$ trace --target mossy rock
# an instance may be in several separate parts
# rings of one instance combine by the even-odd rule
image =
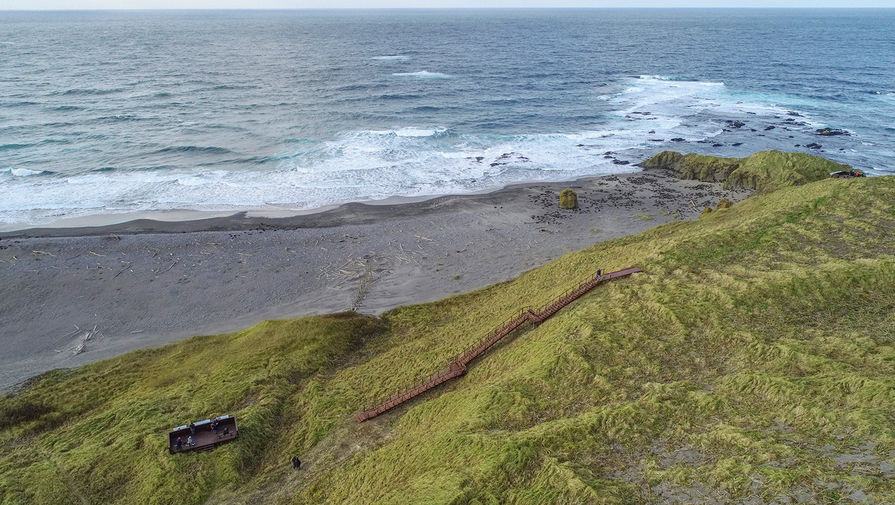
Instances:
[[[725,198],[721,198],[716,208],[717,210],[730,208],[733,204],[729,199]]]
[[[649,169],[661,168],[673,170],[679,178],[715,182],[723,182],[726,189],[749,189],[764,193],[774,191],[783,187],[800,185],[827,178],[831,172],[851,169],[851,167],[816,156],[805,153],[790,153],[773,150],[759,152],[745,158],[722,158],[691,153],[685,155],[671,151],[664,151],[643,162],[640,166]]]
[[[680,178],[687,179],[693,179],[710,182],[723,182],[727,180],[731,173],[739,168],[741,160],[734,158],[723,158],[701,155],[690,153],[682,157],[675,171]]]
[[[769,192],[783,187],[801,185],[828,178],[831,172],[842,170],[851,170],[850,166],[831,161],[821,157],[803,153],[789,153],[778,151],[763,151],[743,159],[739,168],[729,175],[724,187],[754,189],[760,192]]]
[[[559,197],[559,207],[562,209],[574,209],[578,208],[578,201],[577,194],[570,188],[566,188],[560,192]]]
[[[672,169],[681,161],[684,156],[680,153],[672,151],[664,151],[641,163],[640,166],[647,169]]]

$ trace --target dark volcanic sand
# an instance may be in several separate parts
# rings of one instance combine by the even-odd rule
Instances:
[[[143,220],[100,228],[37,230],[0,234],[0,336],[3,352],[0,356],[0,389],[7,389],[31,376],[56,368],[77,366],[137,349],[171,342],[193,335],[239,330],[263,320],[354,309],[375,314],[400,305],[431,301],[508,279],[563,254],[608,239],[631,234],[677,219],[695,219],[705,206],[714,206],[722,196],[737,202],[749,193],[724,191],[719,184],[680,180],[660,170],[557,183],[516,185],[490,194],[440,197],[422,202],[393,205],[350,204],[321,213],[279,219],[231,217],[171,223]],[[573,212],[557,209],[558,192],[567,185],[577,190],[581,208]]]

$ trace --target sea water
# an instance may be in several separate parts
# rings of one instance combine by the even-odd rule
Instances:
[[[150,210],[309,209],[351,201],[481,191],[519,182],[559,180],[636,170],[634,164],[664,149],[739,157],[764,149],[811,152],[881,175],[895,170],[895,10],[622,10],[493,10],[0,12],[0,225],[42,224],[73,216]],[[846,135],[821,136],[818,129],[842,129]]]

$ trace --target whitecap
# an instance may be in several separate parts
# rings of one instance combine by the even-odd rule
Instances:
[[[605,98],[602,105],[611,110],[608,120],[594,129],[510,134],[490,133],[462,133],[439,124],[413,123],[382,128],[348,130],[324,140],[283,139],[281,151],[270,153],[265,159],[278,160],[251,170],[188,171],[172,170],[93,172],[43,178],[18,177],[35,173],[29,169],[5,170],[0,188],[0,221],[45,220],[52,216],[115,211],[163,210],[175,208],[217,210],[264,208],[310,209],[353,201],[375,200],[392,196],[413,196],[477,192],[525,181],[571,180],[579,177],[636,171],[634,164],[665,148],[693,148],[674,142],[693,142],[721,134],[727,120],[739,119],[756,128],[779,121],[799,103],[786,97],[731,91],[721,83],[631,77],[611,89],[617,93],[595,90]],[[403,74],[419,78],[432,72]],[[807,121],[807,114],[800,112],[799,122]]]
[[[409,56],[403,55],[385,55],[381,56],[376,56],[369,59],[375,60],[382,61],[404,61],[409,60]]]
[[[422,79],[448,79],[454,77],[450,75],[442,73],[435,72],[431,72],[425,70],[421,71],[402,73],[393,73],[392,76],[403,77],[412,77]]]
[[[672,76],[658,75],[639,75],[635,79],[646,81],[655,81],[676,82],[701,85],[704,86],[724,86],[724,82],[704,81],[695,81]]]
[[[776,116],[785,116],[795,103],[789,103],[787,108],[776,104],[787,97],[737,92],[731,92],[723,82],[705,81],[689,81],[660,76],[640,76],[627,82],[624,90],[608,100],[618,106],[616,114],[624,117],[629,123],[629,128],[656,132],[655,137],[667,136],[687,138],[706,138],[717,135],[717,122],[732,118],[743,118],[748,124],[758,119],[769,120]],[[810,126],[814,124],[806,113],[801,113],[799,120]]]
[[[404,137],[430,137],[442,134],[448,131],[446,128],[429,128],[407,127],[403,127],[401,128],[386,130],[364,130],[348,134],[349,136],[353,137],[365,135],[389,136]]]
[[[635,78],[639,81],[660,81],[670,85],[677,83],[684,85],[713,86],[724,86],[724,82],[708,81],[700,81],[690,80],[668,76],[656,75],[642,75]]]
[[[400,137],[430,137],[443,132],[447,129],[434,129],[412,128],[402,128],[395,131],[395,134]]]
[[[39,175],[45,175],[49,173],[45,171],[39,171],[22,168],[10,168],[9,171],[13,176],[19,177],[23,177]]]

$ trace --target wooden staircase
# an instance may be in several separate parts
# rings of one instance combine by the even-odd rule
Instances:
[[[502,339],[527,323],[537,325],[549,318],[567,305],[576,300],[603,282],[627,276],[642,271],[638,268],[628,268],[600,276],[594,275],[575,288],[569,290],[537,310],[527,307],[495,329],[481,340],[471,345],[457,356],[443,369],[416,386],[392,397],[379,404],[356,415],[357,422],[362,422],[377,416],[451,379],[466,374],[468,364],[485,353]]]

